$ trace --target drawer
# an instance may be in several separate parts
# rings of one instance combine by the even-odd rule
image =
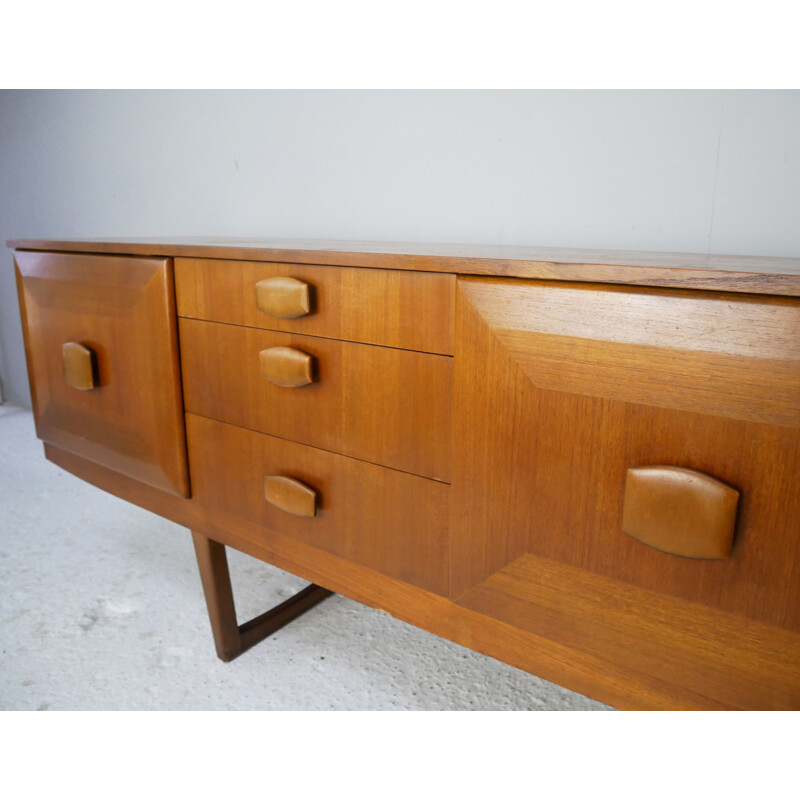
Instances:
[[[450,466],[453,361],[450,357],[186,319],[180,319],[180,330],[186,411],[434,479],[449,482]]]
[[[15,258],[37,435],[46,442],[162,490],[182,496],[189,494],[171,261],[166,259],[29,252],[16,252]]]
[[[298,265],[281,263],[177,258],[176,263],[176,289],[179,316],[185,317],[449,355],[453,354],[453,327],[455,279],[453,275],[380,269]]]
[[[192,415],[187,413],[187,433],[194,497],[214,524],[234,529],[242,521],[254,525],[255,535],[267,539],[274,533],[284,535],[425,589],[442,594],[447,593],[449,489],[448,485]],[[308,493],[291,487],[285,492],[279,484],[268,502],[265,487],[271,477],[295,480],[316,494],[309,505]],[[294,512],[311,513],[315,516],[300,516]]]

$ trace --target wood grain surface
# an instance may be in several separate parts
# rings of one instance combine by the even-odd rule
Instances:
[[[45,443],[46,456],[87,481],[226,544],[447,638],[622,708],[800,709],[800,499],[796,477],[800,472],[800,301],[772,295],[800,295],[800,259],[542,249],[298,241],[49,242],[27,239],[17,257],[45,271],[19,278],[25,324],[32,331],[31,310],[59,323],[41,336],[26,332],[29,362],[47,365],[33,381],[34,401],[48,400],[55,373],[73,395],[88,398],[113,386],[115,402],[78,418],[67,402]],[[627,470],[652,465],[698,471],[740,492],[730,558],[710,562],[661,552],[626,535],[622,526]],[[309,314],[288,321],[264,314],[256,304],[255,283],[280,276],[309,281]],[[262,376],[259,354],[274,347],[292,347],[311,356],[308,385],[278,387]],[[130,458],[119,443],[146,435],[183,461],[183,485],[152,479],[152,457]],[[96,353],[99,388],[80,392],[64,383],[61,345],[77,342]],[[266,501],[265,477],[297,480],[314,494],[314,516],[300,517]],[[148,317],[133,318],[127,309],[139,302],[124,281],[150,286],[136,263],[159,264],[167,283],[147,298]],[[82,263],[82,286],[66,290],[53,280],[55,265]],[[124,357],[125,391],[99,333],[110,326]],[[183,386],[178,376],[177,333],[168,256],[176,256]],[[180,389],[185,388],[193,497],[188,500]],[[139,355],[126,349],[141,327],[157,332]],[[58,339],[56,356],[33,354],[38,342]],[[90,336],[72,332],[66,318],[86,318]],[[78,255],[83,251],[159,256],[152,258]],[[100,458],[91,437],[116,451],[111,459]],[[94,432],[78,447],[77,422]],[[157,404],[162,391],[170,396],[168,414]],[[165,345],[170,358],[142,354]],[[36,253],[44,245],[76,255]]]
[[[236,517],[285,535],[430,591],[446,594],[449,571],[449,485],[261,434],[187,414],[187,434],[194,499],[211,516]],[[264,477],[279,475],[291,477],[316,491],[316,513],[314,518],[295,516],[268,503],[264,495]]]
[[[180,327],[185,400],[187,411],[442,481],[450,480],[453,359],[449,357],[331,340],[186,319],[180,319]],[[315,376],[311,384],[293,388],[275,385],[260,374],[260,352],[275,347],[291,347],[314,357]]]
[[[178,313],[185,317],[442,354],[452,354],[454,287],[454,276],[391,270],[342,269],[295,264],[199,259],[176,259]],[[273,277],[287,277],[301,280],[309,285],[311,312],[298,318],[283,319],[264,313],[256,304],[256,284]]]
[[[751,255],[725,255],[520,246],[447,244],[329,240],[173,238],[169,239],[69,240],[15,239],[5,242],[8,246],[22,249],[55,250],[203,258],[252,260],[468,274],[720,290],[762,294],[800,296],[800,259]]]
[[[618,663],[734,707],[753,709],[800,709],[800,635],[792,633],[597,575],[562,564],[526,554],[459,599],[460,604],[594,656]]]
[[[684,316],[681,296],[671,292],[607,287],[556,287],[542,283],[467,279],[459,280],[454,413],[453,518],[454,539],[452,593],[458,597],[528,553],[652,591],[790,630],[800,631],[800,587],[795,570],[800,561],[800,499],[796,477],[800,472],[800,363],[797,345],[800,305],[795,301],[692,294]],[[708,474],[741,492],[732,556],[724,561],[704,561],[660,553],[622,533],[622,517],[627,469],[650,464],[684,467]]]
[[[161,489],[185,495],[189,492],[180,379],[173,279],[170,260],[128,257],[51,254],[20,252],[15,256],[30,381],[38,436],[47,442],[72,451]],[[62,346],[70,341],[91,349],[98,384],[89,391],[78,391],[65,380]]]

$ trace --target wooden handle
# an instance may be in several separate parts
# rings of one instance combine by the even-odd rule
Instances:
[[[293,319],[310,313],[310,286],[305,282],[294,278],[283,276],[279,276],[259,281],[255,286],[257,307],[263,312],[271,316],[283,319]]]
[[[62,345],[62,354],[64,369],[64,378],[71,387],[83,391],[95,388],[96,361],[94,352],[89,348],[77,342],[68,342]]]
[[[283,387],[299,387],[307,385],[313,382],[313,356],[296,349],[287,347],[275,347],[259,352],[261,375],[273,383]]]
[[[282,510],[295,515],[305,517],[314,517],[316,513],[316,502],[317,494],[315,490],[298,480],[284,476],[267,476],[264,480],[265,497],[268,502]]]
[[[647,545],[673,555],[705,559],[722,559],[730,557],[736,520],[739,492],[714,478],[701,472],[672,466],[653,465],[630,468],[627,472],[622,528],[625,533]]]

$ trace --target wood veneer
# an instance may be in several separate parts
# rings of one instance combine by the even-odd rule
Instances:
[[[453,549],[452,593],[456,598],[529,553],[669,596],[678,597],[793,631],[800,631],[800,583],[795,572],[800,560],[800,499],[795,478],[800,472],[800,356],[800,302],[598,286],[576,286],[466,278],[459,281],[456,347],[453,490],[453,529],[460,537]],[[684,559],[648,548],[621,531],[627,469],[648,464],[674,465],[703,472],[740,491],[739,517],[731,557],[722,562]],[[743,330],[737,338],[730,334],[738,323]]]
[[[175,257],[183,379],[170,384],[175,409],[186,392],[192,498],[162,490],[61,441],[44,445],[47,457],[88,481],[193,529],[216,643],[229,658],[293,616],[289,608],[267,613],[248,626],[237,626],[222,545],[235,547],[315,582],[311,600],[336,590],[414,624],[622,708],[800,708],[800,525],[796,476],[800,470],[800,302],[800,259],[335,242],[48,242],[25,240],[16,247],[160,257],[169,279],[170,256]],[[623,532],[625,481],[630,469],[649,465],[694,470],[740,492],[729,558],[707,561],[657,551]],[[280,276],[308,281],[310,292],[299,304],[270,296],[288,320],[258,309],[254,283]],[[301,375],[277,376],[294,387],[276,386],[261,374],[258,354],[274,346],[312,353]],[[272,505],[264,494],[267,478],[309,490]],[[105,292],[91,287],[81,296],[89,315],[102,314]],[[169,281],[158,313],[167,316],[167,340],[177,328]],[[51,370],[31,374],[34,392],[55,378]],[[114,284],[122,272],[94,272],[97,285]],[[170,346],[169,369],[178,376],[178,347]]]
[[[454,286],[453,275],[439,275],[392,270],[344,269],[309,265],[178,258],[176,262],[178,312],[179,316],[212,321],[448,355],[452,353]],[[302,280],[310,286],[310,313],[286,319],[264,313],[256,303],[256,284],[273,277],[288,277]]]
[[[297,540],[429,590],[446,595],[448,587],[449,527],[449,485],[310,447],[188,414],[187,433],[194,499],[214,518],[238,517],[269,531],[278,531]],[[268,503],[264,495],[264,477],[280,474],[300,481],[316,491],[316,514],[312,517],[295,516]]]
[[[449,357],[314,337],[181,319],[180,326],[185,407],[193,413],[446,482],[450,480],[451,417],[453,360]],[[277,347],[294,348],[314,357],[314,381],[299,387],[278,386],[264,378],[260,369],[260,352]]]
[[[459,599],[459,603],[523,629],[608,661],[622,664],[673,685],[685,687],[731,707],[762,708],[800,708],[798,668],[800,661],[800,636],[655,592],[527,554]]]
[[[66,240],[16,239],[5,242],[8,246],[20,249],[149,255],[164,255],[176,257],[251,260],[464,274],[701,289],[794,296],[800,295],[800,258],[635,251],[546,247],[349,241],[345,240],[235,239],[198,237],[164,239]]]
[[[113,256],[92,256],[19,252],[15,257],[28,367],[38,436],[47,442],[72,451],[166,491],[189,495],[182,407],[171,260]],[[90,348],[97,384],[89,391],[78,390],[65,379],[63,344],[74,343]]]

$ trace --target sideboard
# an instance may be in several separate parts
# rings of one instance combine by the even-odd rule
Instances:
[[[800,709],[800,259],[394,243],[206,240],[14,240],[15,261],[36,427],[48,459],[90,483],[191,529],[218,656],[229,661],[334,591],[576,691],[623,709]],[[305,578],[311,584],[292,599],[250,621],[237,620],[225,551],[228,545]]]

